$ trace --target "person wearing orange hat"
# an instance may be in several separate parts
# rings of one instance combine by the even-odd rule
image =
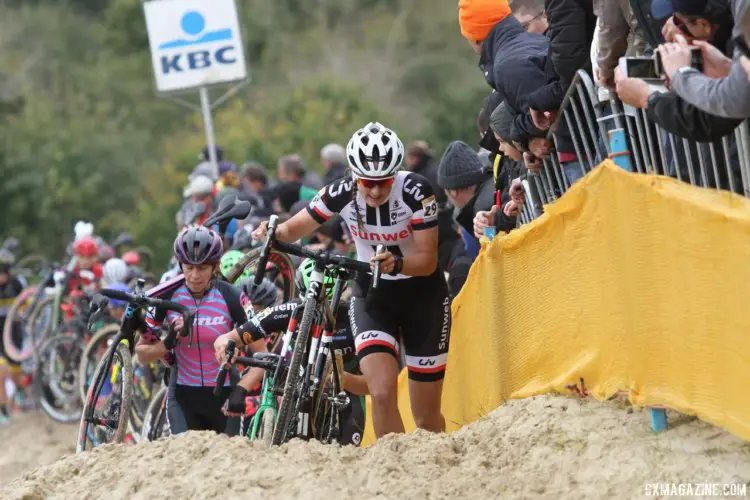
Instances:
[[[546,133],[534,126],[528,107],[528,95],[535,90],[547,84],[545,69],[549,41],[544,35],[537,33],[528,33],[517,19],[511,13],[511,9],[505,0],[460,0],[458,4],[459,12],[459,23],[462,34],[480,57],[480,66],[489,85],[497,91],[499,102],[505,101],[509,112],[515,117],[511,129],[513,140],[525,146],[535,137],[544,137]]]
[[[481,55],[481,51],[482,43],[499,22],[507,18],[511,13],[511,8],[505,0],[459,0],[459,23],[462,35],[468,40],[470,44],[477,54]]]
[[[526,32],[523,26],[511,13],[509,6],[504,0],[459,0],[459,23],[462,34],[480,57],[480,66],[489,85],[497,91],[506,103],[506,108],[513,117],[509,139],[518,144],[526,151],[533,149],[548,150],[547,144],[544,140],[548,127],[536,123],[532,114],[531,99],[537,91],[548,89],[550,84],[558,80],[551,67],[549,58],[550,40],[542,34]],[[584,175],[567,127],[563,124],[556,134],[558,145],[557,155],[570,185]],[[554,31],[555,26],[550,15],[550,32]],[[566,0],[546,0],[546,5]]]

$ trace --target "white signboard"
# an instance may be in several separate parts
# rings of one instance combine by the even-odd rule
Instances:
[[[246,79],[247,72],[240,32],[235,0],[152,0],[144,3],[144,8],[156,85],[159,92],[169,92]]]

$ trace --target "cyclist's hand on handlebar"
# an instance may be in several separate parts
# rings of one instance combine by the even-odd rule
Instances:
[[[376,261],[381,261],[380,266],[380,273],[385,274],[389,273],[394,270],[395,263],[395,259],[393,253],[386,251],[380,254],[373,255],[370,260],[370,268],[374,271]]]
[[[226,348],[228,343],[232,338],[231,332],[224,334],[217,337],[214,343],[214,351],[215,357],[220,366],[225,365],[227,361]]]
[[[182,317],[178,316],[171,324],[171,327],[175,330],[179,332],[181,331],[184,325],[184,321]]]
[[[234,417],[239,416],[244,416],[246,408],[246,399],[248,392],[245,388],[240,385],[236,385],[232,390],[227,400],[227,402],[223,412],[226,416],[230,416]]]
[[[252,238],[256,241],[264,241],[266,237],[268,230],[268,221],[262,221],[255,229],[251,234]]]

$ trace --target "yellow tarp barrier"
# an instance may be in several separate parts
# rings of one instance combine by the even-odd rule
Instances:
[[[607,161],[585,177],[535,221],[484,246],[463,289],[453,304],[453,326],[443,398],[443,410],[450,432],[479,418],[510,398],[522,398],[549,392],[567,392],[566,385],[583,380],[591,395],[602,400],[621,390],[630,391],[633,404],[663,405],[704,419],[750,440],[750,319],[750,200],[730,193],[694,187],[666,177],[629,174]],[[409,431],[415,429],[408,402],[408,382],[402,372],[399,397],[401,414]],[[375,441],[369,417],[363,445]]]

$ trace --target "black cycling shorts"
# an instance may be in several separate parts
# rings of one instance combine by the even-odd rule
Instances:
[[[379,280],[378,288],[366,296],[367,287],[355,282],[349,315],[357,353],[360,360],[371,353],[384,352],[399,357],[399,340],[402,340],[406,353],[406,362],[410,380],[430,382],[443,379],[447,360],[451,323],[450,295],[440,270],[428,277],[417,277],[401,280]]]
[[[231,436],[239,434],[240,417],[226,417],[221,410],[230,392],[230,386],[222,389],[220,396],[214,396],[212,387],[208,387],[176,385],[173,377],[167,393],[167,416],[170,428],[170,433],[174,435],[186,432],[190,430],[212,430],[218,433],[224,433]],[[176,373],[174,367],[171,372]]]

